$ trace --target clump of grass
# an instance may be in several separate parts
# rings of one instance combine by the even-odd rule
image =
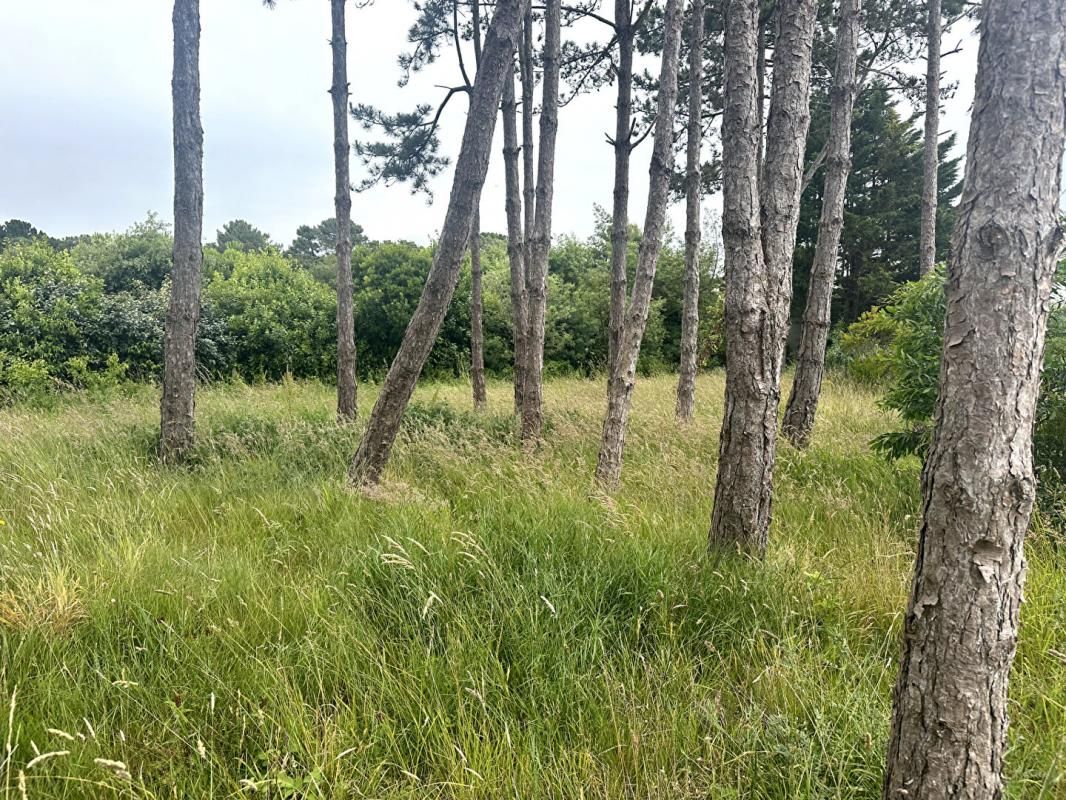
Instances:
[[[80,595],[77,579],[72,577],[66,568],[60,568],[35,579],[22,575],[11,582],[11,587],[0,589],[0,628],[19,633],[36,632],[51,635],[60,635],[70,630],[76,623],[85,618],[86,614]]]
[[[107,400],[71,401],[50,410],[0,410],[0,595],[18,623],[0,622],[0,706],[11,706],[10,722],[0,717],[0,742],[10,740],[0,779],[13,797],[78,797],[497,798],[878,798],[891,691],[919,509],[917,463],[885,463],[866,444],[892,421],[863,390],[830,381],[812,448],[802,453],[781,445],[771,547],[766,562],[707,558],[705,547],[721,415],[722,375],[699,380],[697,418],[682,430],[673,423],[673,378],[642,379],[637,386],[621,489],[608,499],[591,486],[604,403],[601,381],[558,380],[545,387],[551,430],[542,447],[524,451],[514,436],[511,386],[491,383],[488,413],[472,413],[466,384],[421,387],[381,488],[372,494],[349,490],[343,478],[362,426],[335,427],[332,388],[312,383],[211,387],[198,396],[199,443],[193,465],[162,469],[151,456],[158,402],[149,388]],[[1012,693],[1009,792],[1013,798],[1050,798],[1064,791],[1066,727],[1066,570],[1046,536],[1030,546],[1030,576]],[[375,390],[367,386],[360,396],[364,419]]]

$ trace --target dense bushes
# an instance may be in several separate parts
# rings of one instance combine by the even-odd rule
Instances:
[[[943,269],[939,269],[922,279],[899,287],[883,307],[870,310],[844,331],[836,348],[835,360],[854,380],[886,387],[882,405],[899,413],[901,426],[872,440],[874,449],[894,459],[910,454],[923,455],[930,442],[933,415],[937,398],[945,309]],[[1033,442],[1034,460],[1040,482],[1041,508],[1066,525],[1066,348],[1066,305],[1060,296],[1050,315]]]
[[[0,397],[13,398],[129,380],[156,380],[162,369],[162,334],[168,298],[172,239],[166,227],[154,215],[123,233],[76,237],[66,249],[31,230],[6,240],[0,253]],[[224,250],[209,245],[204,252],[203,304],[197,347],[202,378],[238,376],[246,380],[275,380],[285,374],[329,380],[335,375],[335,260],[323,245],[286,253],[269,243],[261,247],[231,241]],[[544,366],[549,374],[594,374],[606,363],[609,286],[609,241],[605,218],[600,220],[596,234],[587,241],[563,236],[552,250]],[[360,372],[363,377],[383,374],[392,359],[419,298],[433,255],[432,248],[405,242],[370,243],[363,240],[352,253]],[[683,256],[678,247],[663,250],[640,366],[644,372],[673,367],[679,358]],[[512,365],[509,271],[505,240],[497,234],[483,234],[485,365],[491,374],[507,375]],[[463,374],[469,365],[470,277],[467,267],[426,368],[430,376]],[[704,365],[719,363],[721,350],[721,300],[717,282],[705,277],[701,303],[701,355]],[[640,232],[632,229],[630,262],[634,262]],[[323,242],[329,238],[328,220],[321,225]]]

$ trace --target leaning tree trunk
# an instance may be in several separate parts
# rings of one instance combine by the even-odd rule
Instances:
[[[776,449],[777,417],[780,401],[781,372],[788,329],[792,289],[792,269],[802,190],[804,157],[810,120],[810,85],[814,34],[818,0],[778,0],[774,14],[775,35],[774,66],[760,185],[761,227],[768,309],[770,316],[773,346],[764,354],[765,384],[769,393],[764,410],[763,442],[767,487],[771,481]],[[769,518],[772,501],[768,488],[765,500]]]
[[[794,378],[782,425],[783,434],[796,447],[807,447],[813,429],[825,366],[825,355],[830,323],[832,294],[836,274],[837,256],[842,229],[846,187],[850,168],[851,152],[850,135],[856,92],[856,70],[858,50],[859,16],[859,0],[842,0],[837,31],[837,54],[831,101],[829,134],[827,144],[826,171],[818,238],[810,278]]]
[[[896,687],[883,793],[885,800],[989,799],[1003,797],[1002,769],[1007,730],[1008,677],[1015,653],[1025,567],[1023,544],[1033,504],[1032,432],[1055,261],[1061,248],[1060,191],[1066,120],[1066,6],[1059,0],[986,0],[983,10],[975,96],[966,160],[966,174],[949,261],[946,294],[947,311],[933,439],[922,475],[923,514],[913,586],[904,625],[901,667]]]
[[[630,158],[632,150],[632,96],[634,41],[635,32],[633,28],[632,0],[615,0],[615,14],[614,27],[619,49],[615,80],[617,85],[616,114],[616,128],[613,141],[614,155],[614,180],[611,235],[611,266],[608,335],[608,377],[613,374],[616,355],[622,336],[626,306],[628,245],[629,232],[628,213]]]
[[[941,35],[941,0],[928,0],[928,41],[923,164],[923,179],[921,225],[919,257],[919,273],[923,276],[932,271],[935,263],[936,239],[936,225],[938,194],[938,145]]]
[[[686,155],[686,205],[685,262],[680,363],[676,402],[676,416],[679,421],[686,422],[692,419],[694,411],[694,395],[697,366],[697,349],[699,314],[698,305],[700,284],[699,246],[701,237],[700,220],[700,161],[702,138],[702,121],[703,11],[702,0],[691,0],[690,21],[687,148]]]
[[[175,0],[172,17],[174,37],[172,92],[173,104],[174,192],[174,236],[172,286],[164,333],[164,372],[162,389],[160,457],[166,464],[180,461],[192,445],[194,434],[196,363],[195,347],[200,308],[202,252],[203,179],[203,134],[200,117],[199,45],[200,35],[199,0]]]
[[[349,469],[350,480],[356,485],[374,484],[379,480],[398,432],[402,416],[448,309],[459,277],[460,264],[468,243],[473,221],[489,163],[493,135],[504,82],[509,72],[528,0],[499,0],[486,36],[482,62],[472,90],[470,107],[455,170],[449,204],[431,269],[419,302],[385,380]]]
[[[331,0],[333,80],[330,92],[332,98],[334,131],[335,187],[335,212],[337,223],[337,280],[337,419],[342,423],[353,421],[357,415],[356,354],[354,328],[351,223],[351,192],[349,170],[348,104],[349,90],[346,51],[345,0]]]
[[[473,403],[475,410],[483,410],[487,404],[484,364],[484,344],[482,304],[482,270],[480,254],[480,214],[478,210],[474,216],[470,239],[471,277],[470,315],[471,319],[471,379]],[[475,66],[479,68],[482,54],[481,49],[480,0],[471,0],[471,21],[475,60]]]
[[[723,150],[723,234],[726,257],[726,291],[725,304],[727,345],[726,408],[721,431],[717,481],[709,541],[712,548],[737,549],[759,555],[765,552],[770,525],[781,368],[791,286],[791,264],[798,219],[804,149],[809,121],[809,88],[815,9],[813,0],[783,0],[777,7],[777,38],[764,171],[758,181],[760,129],[757,64],[761,30],[757,4],[732,0],[726,21],[726,108],[723,124]]]
[[[542,427],[542,381],[549,253],[551,240],[551,221],[553,197],[556,139],[558,124],[559,69],[561,28],[561,0],[548,0],[545,9],[545,35],[543,55],[543,96],[541,109],[535,218],[530,251],[531,258],[527,268],[528,309],[527,358],[521,428],[523,441],[530,443],[540,439]]]
[[[635,379],[636,366],[649,311],[657,261],[661,248],[673,163],[673,134],[678,88],[678,66],[682,21],[681,0],[667,0],[664,25],[662,62],[658,92],[649,182],[649,191],[644,230],[639,249],[631,299],[626,311],[622,334],[608,385],[608,403],[595,475],[597,482],[608,489],[615,487],[619,482],[626,431]]]
[[[527,325],[526,304],[526,283],[522,219],[522,204],[519,171],[519,150],[517,128],[517,107],[514,88],[513,68],[505,79],[502,105],[506,196],[505,201],[508,243],[507,248],[510,273],[510,291],[512,318],[514,363],[514,407],[516,415],[522,411],[522,392],[524,368],[526,358],[525,341]]]

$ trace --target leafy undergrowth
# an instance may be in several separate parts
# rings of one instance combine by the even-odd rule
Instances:
[[[342,476],[362,425],[336,429],[331,388],[291,382],[269,387],[219,386],[200,393],[200,442],[188,467],[164,470],[152,460],[158,404],[150,388],[123,399],[74,401],[49,411],[0,410],[0,742],[0,783],[8,797],[205,797],[348,798],[878,798],[899,634],[919,512],[917,462],[890,464],[870,453],[868,441],[893,423],[869,394],[829,384],[813,446],[803,454],[781,445],[772,547],[764,564],[705,555],[722,395],[721,375],[709,375],[698,386],[698,420],[680,431],[673,422],[673,379],[643,379],[637,388],[622,489],[611,499],[589,490],[605,394],[602,383],[560,379],[547,387],[549,442],[535,454],[522,453],[514,437],[508,384],[491,385],[489,412],[475,416],[463,384],[420,388],[382,487],[371,495],[346,489]],[[1032,538],[1022,639],[1012,683],[1009,795],[1016,798],[1061,798],[1066,788],[1066,560],[1038,529]],[[373,388],[361,394],[360,413],[369,412]]]

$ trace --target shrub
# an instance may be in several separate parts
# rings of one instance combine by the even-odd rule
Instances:
[[[154,214],[149,214],[145,221],[136,224],[124,233],[94,234],[75,246],[71,252],[74,263],[83,273],[101,278],[106,292],[111,293],[144,289],[159,289],[170,274],[172,266],[173,240],[168,227]]]
[[[5,369],[6,380],[20,380],[27,365],[44,364],[51,376],[68,381],[72,376],[65,366],[74,358],[83,357],[88,367],[103,367],[108,354],[101,351],[101,341],[89,334],[102,328],[102,281],[98,278],[85,275],[78,270],[68,253],[55,251],[45,240],[20,241],[5,248],[0,255],[0,353],[7,365]]]
[[[898,413],[903,425],[873,439],[872,448],[891,459],[911,455],[924,456],[930,443],[932,420],[938,393],[945,310],[943,269],[938,269],[921,280],[899,286],[885,306],[867,312],[841,335],[840,348],[847,374],[856,380],[884,385],[883,406]],[[1050,314],[1033,441],[1034,462],[1040,483],[1040,502],[1042,510],[1066,523],[1066,491],[1062,482],[1066,474],[1066,304],[1057,303]]]
[[[223,254],[232,267],[228,275],[213,273],[204,289],[204,315],[209,324],[221,322],[220,363],[216,365],[216,372],[234,371],[249,379],[279,379],[286,374],[302,377],[327,378],[335,373],[336,354],[335,297],[330,288],[316,281],[307,271],[295,266],[274,248],[252,253],[229,247]]]

